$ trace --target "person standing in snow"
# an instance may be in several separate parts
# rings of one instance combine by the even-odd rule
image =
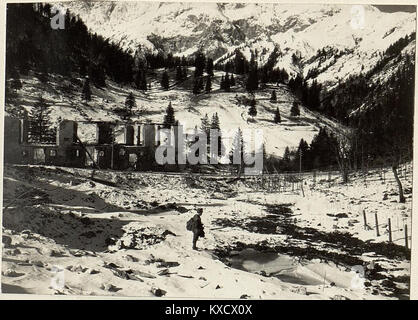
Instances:
[[[186,225],[187,230],[192,231],[193,233],[193,250],[197,250],[197,248],[196,244],[199,237],[204,237],[205,235],[204,231],[204,227],[201,220],[201,216],[203,212],[203,208],[199,208],[198,210],[197,208],[197,214],[195,214],[187,223],[187,227]]]

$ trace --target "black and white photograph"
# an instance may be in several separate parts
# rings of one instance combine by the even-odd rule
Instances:
[[[411,274],[413,179],[416,24],[416,5],[401,5],[265,2],[92,1],[84,0],[53,2],[6,2],[3,80],[2,208],[1,293],[16,296],[128,297],[162,299],[317,300],[411,300]]]

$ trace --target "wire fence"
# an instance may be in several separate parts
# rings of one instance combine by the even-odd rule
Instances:
[[[329,187],[343,183],[342,175],[339,170],[314,170],[316,171],[292,172],[284,172],[266,173],[255,175],[244,175],[240,176],[246,185],[255,189],[278,192],[283,191],[285,192],[290,191],[300,190],[301,186],[306,185],[313,189],[317,185],[328,185]],[[348,181],[356,180],[361,181],[366,185],[374,182],[389,183],[396,183],[396,179],[392,170],[386,167],[375,167],[362,170],[352,170],[348,172]],[[406,163],[401,165],[397,169],[397,173],[400,180],[412,181],[413,172],[411,163]],[[224,171],[217,176],[232,176],[237,177],[236,173],[229,171]],[[211,177],[211,174],[206,175]]]
[[[408,217],[401,213],[397,212],[379,212],[379,214],[376,212],[368,212],[365,210],[363,210],[363,222],[364,230],[376,233],[375,234],[375,237],[387,237],[387,242],[403,245],[409,250],[409,246],[411,238],[410,230],[411,226],[411,221]]]
[[[248,176],[244,178],[243,183],[248,187],[256,191],[271,192],[277,193],[284,192],[289,192],[298,193],[305,196],[306,189],[313,190],[316,188],[331,187],[336,185],[340,185],[343,181],[341,173],[335,170],[327,171],[315,171],[296,173],[287,173],[265,174],[257,176]],[[384,239],[385,236],[387,242],[402,245],[409,249],[411,238],[410,230],[411,226],[411,220],[406,211],[408,207],[404,206],[402,210],[377,212],[377,208],[369,211],[363,210],[363,218],[364,230],[375,233],[374,237]],[[351,171],[348,175],[348,180],[362,181],[365,187],[369,186],[373,183],[379,182],[382,184],[398,184],[391,168],[383,167],[375,167],[365,170]],[[404,163],[397,168],[397,175],[401,182],[407,181],[411,183],[413,179],[413,172],[412,163]],[[411,188],[407,193],[413,193]]]

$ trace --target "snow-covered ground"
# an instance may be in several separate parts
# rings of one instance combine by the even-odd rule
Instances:
[[[315,185],[311,179],[305,179],[302,192],[300,184],[287,184],[286,188],[261,190],[254,178],[238,180],[225,177],[151,173],[104,171],[36,166],[13,166],[5,165],[4,184],[2,289],[4,293],[104,295],[218,298],[326,299],[382,299],[405,298],[409,297],[410,251],[403,248],[403,224],[411,225],[412,182],[409,175],[402,179],[406,193],[406,204],[397,203],[397,186],[387,173],[384,181],[377,172],[371,172],[367,177],[353,176],[349,184],[343,186],[335,175],[330,181],[318,174]],[[185,229],[186,222],[198,206],[204,209],[202,220],[205,226],[206,237],[198,242],[199,251],[192,250],[192,234]],[[389,244],[385,226],[380,225],[380,236],[376,237],[374,226],[374,212],[383,225],[391,217],[394,244]],[[364,229],[362,210],[366,210],[369,228]]]

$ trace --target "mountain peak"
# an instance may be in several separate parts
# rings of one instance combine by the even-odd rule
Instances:
[[[298,53],[305,62],[313,59],[319,50],[326,50],[345,57],[328,70],[334,72],[318,78],[319,81],[327,81],[331,78],[344,78],[354,70],[346,70],[345,62],[350,60],[349,66],[359,73],[361,67],[371,59],[373,63],[378,53],[384,51],[394,42],[415,30],[415,14],[406,12],[386,13],[371,5],[346,5],[324,4],[295,5],[267,3],[263,4],[246,3],[140,2],[80,2],[76,1],[62,4],[79,15],[91,30],[132,51],[156,52],[161,51],[179,56],[188,56],[201,49],[211,58],[225,60],[238,48],[249,58],[254,49],[264,53],[258,57],[260,65],[265,63],[274,48],[279,47],[281,52],[277,67],[282,67],[291,73],[307,73],[314,65],[295,66],[291,64],[291,56]]]

